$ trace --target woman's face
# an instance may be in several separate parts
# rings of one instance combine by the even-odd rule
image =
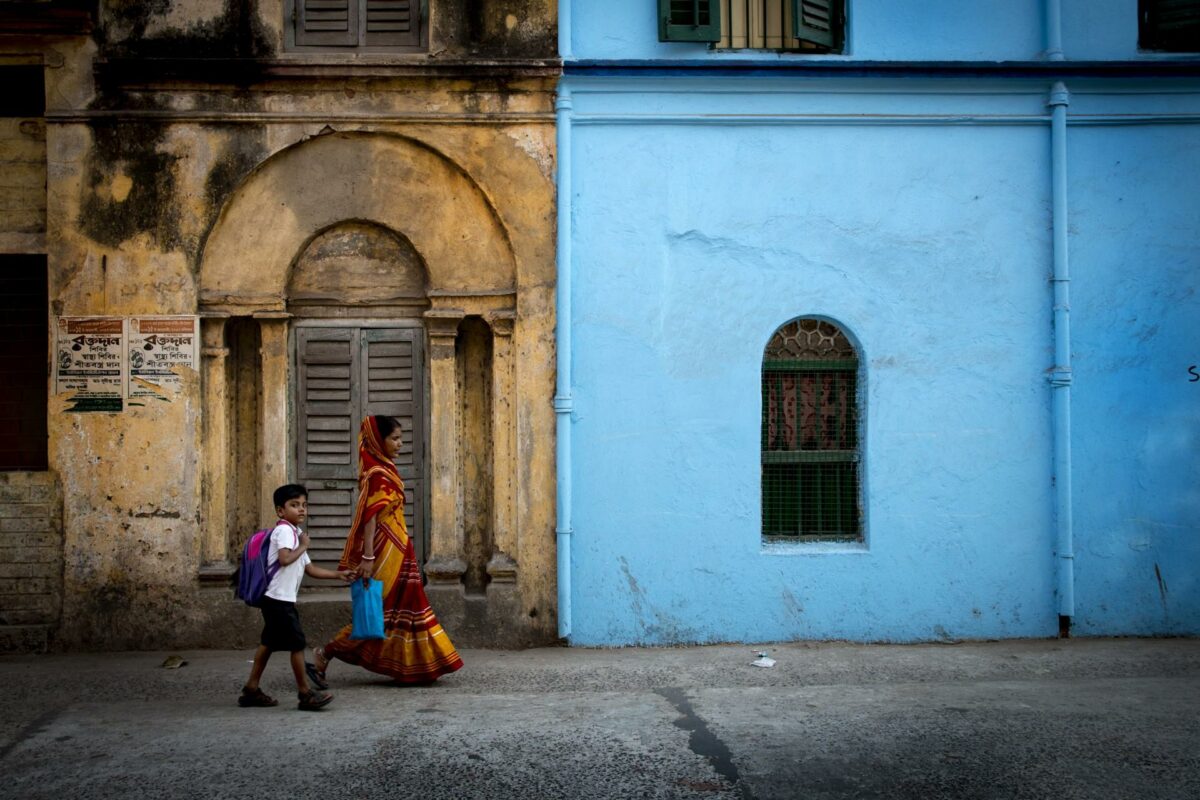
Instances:
[[[384,440],[384,450],[389,459],[395,460],[396,455],[400,452],[402,441],[402,430],[398,425]]]

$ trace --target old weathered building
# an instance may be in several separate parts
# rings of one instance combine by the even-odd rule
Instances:
[[[309,485],[318,561],[334,560],[351,517],[357,420],[376,411],[401,417],[410,440],[400,465],[432,602],[456,643],[617,645],[790,639],[931,640],[1068,635],[1195,635],[1200,629],[1196,387],[1199,308],[1200,6],[1195,0],[892,0],[605,0],[0,0],[0,329],[8,338],[0,368],[0,637],[3,647],[156,647],[251,642],[257,627],[229,589],[241,541],[271,517],[270,490],[288,479]],[[343,593],[312,585],[303,606],[315,636],[343,620]]]
[[[358,420],[370,412],[400,416],[409,442],[400,469],[408,483],[410,523],[425,562],[430,599],[457,643],[520,645],[555,636],[553,343],[555,3],[550,0],[164,0],[157,2],[4,2],[0,58],[6,84],[24,87],[0,121],[0,159],[6,162],[0,218],[4,289],[24,298],[5,329],[29,339],[26,362],[5,367],[10,387],[23,375],[31,388],[3,409],[22,436],[0,476],[0,619],[13,641],[100,648],[231,644],[255,637],[254,620],[229,589],[240,545],[252,531],[273,518],[269,493],[292,479],[308,485],[316,561],[336,561],[353,510]],[[314,586],[303,610],[316,629],[341,621],[342,593]],[[144,360],[169,350],[178,364],[155,377]]]

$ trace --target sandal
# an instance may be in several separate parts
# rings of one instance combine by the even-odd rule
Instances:
[[[317,688],[323,690],[328,689],[328,685],[326,676],[326,672],[329,662],[328,658],[325,656],[323,648],[318,647],[313,650],[316,659],[325,662],[325,667],[318,669],[315,663],[307,662],[305,664],[306,672],[309,679]]]
[[[311,683],[317,688],[323,690],[328,689],[328,684],[326,678],[325,672],[316,668],[315,664],[306,661],[305,666],[307,676]]]
[[[238,700],[239,707],[272,707],[278,705],[278,701],[264,693],[260,688],[251,689],[243,687],[242,693]]]
[[[298,706],[298,710],[315,711],[320,710],[334,698],[331,694],[325,694],[309,691],[310,692],[298,694],[299,701]]]

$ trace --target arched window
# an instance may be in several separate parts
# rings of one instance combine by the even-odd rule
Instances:
[[[790,321],[775,332],[765,350],[762,367],[762,430],[761,437],[762,489],[762,533],[765,541],[858,541],[862,540],[860,482],[861,453],[859,432],[858,353],[839,327],[825,320],[804,318]]]

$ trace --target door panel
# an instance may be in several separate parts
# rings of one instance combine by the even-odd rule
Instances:
[[[395,459],[398,471],[405,483],[406,501],[405,518],[410,534],[413,538],[419,563],[424,561],[423,497],[424,493],[424,416],[421,403],[424,393],[422,346],[424,330],[411,328],[369,328],[362,330],[362,385],[366,388],[363,414],[385,414],[399,419],[404,435],[402,447]]]
[[[298,408],[301,424],[297,462],[302,479],[357,479],[357,455],[356,436],[359,420],[356,415],[360,402],[359,383],[351,378],[358,372],[359,350],[356,330],[325,328],[301,328],[297,330],[299,403]]]

